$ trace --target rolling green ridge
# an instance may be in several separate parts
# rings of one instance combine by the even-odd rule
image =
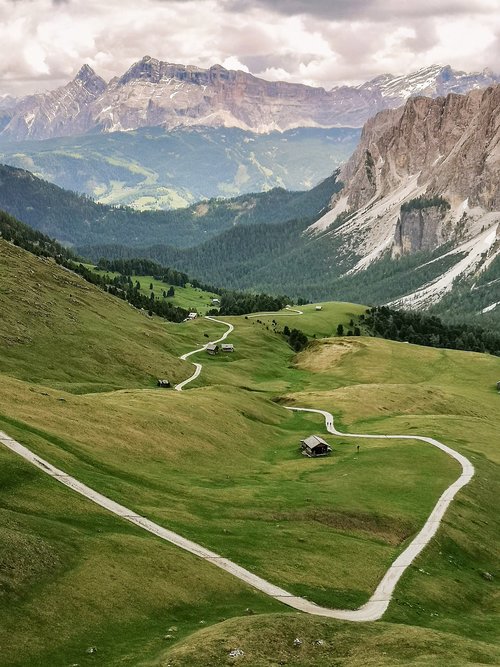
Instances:
[[[365,337],[327,337],[364,311],[364,305],[334,303],[304,306],[304,315],[284,311],[254,318],[232,317],[234,354],[202,357],[203,372],[190,389],[181,393],[152,387],[157,374],[175,379],[189,377],[193,367],[175,357],[222,333],[220,325],[202,319],[177,325],[142,315],[122,301],[103,293],[53,263],[0,240],[1,306],[0,428],[70,474],[126,506],[215,550],[266,578],[318,603],[354,608],[367,599],[390,562],[422,524],[440,494],[458,476],[458,464],[436,449],[414,441],[362,440],[327,437],[335,452],[323,461],[302,458],[297,447],[301,436],[324,431],[319,416],[290,414],[281,404],[331,409],[342,429],[364,433],[417,433],[436,437],[472,459],[477,475],[452,504],[436,537],[405,575],[382,622],[358,625],[298,614],[256,592],[219,570],[118,520],[63,487],[0,447],[0,644],[4,667],[48,666],[71,664],[207,666],[226,665],[231,648],[243,649],[242,665],[350,665],[469,665],[498,663],[497,560],[500,526],[495,504],[499,481],[497,381],[500,375],[500,360],[488,355],[435,349]],[[288,324],[319,338],[296,356],[280,332]]]
[[[217,197],[233,197],[247,193],[266,191],[278,187],[290,190],[308,190],[327,177],[351,155],[359,139],[360,130],[351,128],[325,129],[302,128],[281,133],[256,134],[233,128],[185,128],[167,132],[159,126],[134,131],[8,144],[0,143],[0,161],[31,171],[38,176],[67,189],[86,194],[105,204],[129,205],[142,210],[171,209],[190,205],[202,199]]]
[[[89,198],[60,188],[36,177],[29,172],[0,164],[0,207],[26,224],[67,244],[72,245],[117,243],[129,245],[163,243],[181,247],[194,245],[236,225],[267,224],[282,222],[297,217],[311,218],[318,215],[338,188],[334,174],[309,192],[290,192],[283,189],[275,189],[265,193],[247,195],[227,200],[217,199],[199,203],[189,208],[172,211],[136,211],[130,208],[107,206],[95,202]]]

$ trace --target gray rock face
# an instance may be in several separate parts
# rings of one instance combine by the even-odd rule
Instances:
[[[455,208],[465,203],[468,209],[479,206],[488,211],[500,210],[500,84],[483,90],[474,90],[466,95],[451,94],[444,98],[410,98],[403,108],[381,112],[365,124],[358,148],[340,173],[340,178],[346,185],[340,196],[347,198],[347,209],[354,211],[366,205],[374,198],[388,197],[409,178],[415,178],[415,191],[409,193],[406,200],[423,193],[445,197]]]
[[[448,67],[434,66],[404,77],[384,75],[358,87],[341,86],[329,90],[291,83],[266,81],[241,71],[229,71],[219,65],[207,69],[167,63],[146,56],[123,75],[112,80],[107,84],[85,64],[74,80],[62,88],[45,94],[32,96],[19,100],[4,113],[0,134],[13,140],[38,139],[76,135],[91,131],[112,132],[162,125],[167,129],[183,126],[201,125],[219,127],[235,127],[256,132],[283,131],[300,127],[359,127],[378,111],[399,106],[410,96],[420,94],[438,95],[451,90],[464,91],[487,85],[500,79],[491,73],[471,74],[455,72]]]
[[[105,91],[107,86],[106,82],[93,71],[88,65],[84,65],[80,70],[74,80],[63,87],[49,93],[30,96],[22,99],[11,111],[11,117],[1,134],[12,138],[41,139],[57,136],[76,134],[80,134],[88,130],[92,123],[92,115],[91,110],[92,104]]]
[[[395,235],[394,250],[395,255],[414,253],[420,251],[432,251],[443,243],[444,238],[443,233],[443,222],[446,216],[446,211],[439,207],[435,206],[430,206],[422,209],[406,211],[401,211],[401,215],[397,223]]]

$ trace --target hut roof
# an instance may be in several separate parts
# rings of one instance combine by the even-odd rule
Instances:
[[[316,435],[312,435],[307,438],[301,441],[303,444],[311,449],[313,449],[319,445],[323,445],[329,446],[327,442],[323,439],[320,437]]]
[[[211,343],[206,346],[206,350],[208,350],[213,351],[218,349],[218,346],[215,344]]]

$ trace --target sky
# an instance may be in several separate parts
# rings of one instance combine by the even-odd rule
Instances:
[[[499,70],[500,42],[500,0],[0,0],[0,95],[20,95],[52,89],[72,79],[83,63],[88,63],[106,80],[121,74],[133,63],[147,55],[169,62],[208,67],[217,63],[231,69],[240,69],[269,80],[281,80],[331,88],[336,85],[361,83],[383,73],[404,74],[432,64],[447,64],[466,71]]]

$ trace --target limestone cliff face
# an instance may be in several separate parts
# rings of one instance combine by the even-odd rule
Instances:
[[[465,95],[451,94],[443,98],[412,98],[400,109],[382,111],[365,124],[360,143],[354,154],[341,171],[339,177],[344,186],[331,202],[331,210],[313,226],[314,230],[325,230],[335,222],[332,233],[343,236],[351,250],[362,257],[359,266],[365,266],[390,249],[393,255],[421,250],[430,250],[448,241],[459,243],[478,234],[481,230],[495,223],[500,215],[500,85],[481,90],[474,90]],[[401,215],[401,206],[420,196],[431,200],[441,196],[450,207],[442,211],[428,210]]]
[[[452,90],[465,91],[499,81],[500,77],[488,72],[469,74],[453,71],[450,67],[433,66],[405,76],[383,75],[360,86],[338,86],[331,90],[292,83],[267,81],[242,71],[229,71],[219,65],[206,69],[163,62],[146,55],[123,75],[112,80],[107,84],[85,65],[75,79],[65,87],[42,95],[35,95],[19,100],[2,115],[0,134],[13,140],[40,139],[99,131],[104,132],[132,130],[144,127],[163,125],[166,129],[197,125],[221,127],[237,127],[255,132],[283,131],[301,127],[361,127],[365,121],[380,110],[398,107],[409,97],[424,93],[433,96]]]
[[[107,86],[106,82],[93,71],[88,65],[84,65],[80,70],[74,80],[63,87],[49,93],[29,96],[21,100],[12,110],[12,116],[6,124],[2,133],[9,137],[18,138],[43,139],[47,137],[74,134],[81,134],[87,130],[91,121],[91,105],[103,93]]]
[[[480,206],[487,210],[500,210],[500,85],[482,90],[475,90],[464,96],[452,94],[444,98],[411,98],[402,109],[383,111],[365,124],[358,148],[340,174],[340,179],[346,184],[342,196],[347,198],[347,208],[357,210],[374,198],[384,198],[410,178],[416,177],[416,189],[424,189],[425,193],[450,199],[453,205],[467,200],[468,208]]]
[[[395,233],[393,255],[399,255],[410,254],[420,251],[433,251],[443,243],[445,239],[443,227],[443,222],[446,217],[446,210],[441,207],[435,206],[431,206],[420,209],[415,209],[408,211],[402,210],[400,217],[397,223]]]
[[[481,272],[496,264],[500,254],[500,85],[481,90],[474,90],[465,95],[452,94],[442,98],[412,98],[400,109],[383,111],[365,124],[358,148],[338,176],[345,186],[331,201],[330,210],[309,228],[309,232],[333,237],[333,248],[341,247],[347,267],[346,276],[361,272],[383,256],[394,258],[423,251],[429,253],[413,271],[413,284],[408,294],[403,291],[391,304],[398,307],[425,308],[438,301],[460,284],[472,285]],[[496,307],[496,298],[481,313]]]

